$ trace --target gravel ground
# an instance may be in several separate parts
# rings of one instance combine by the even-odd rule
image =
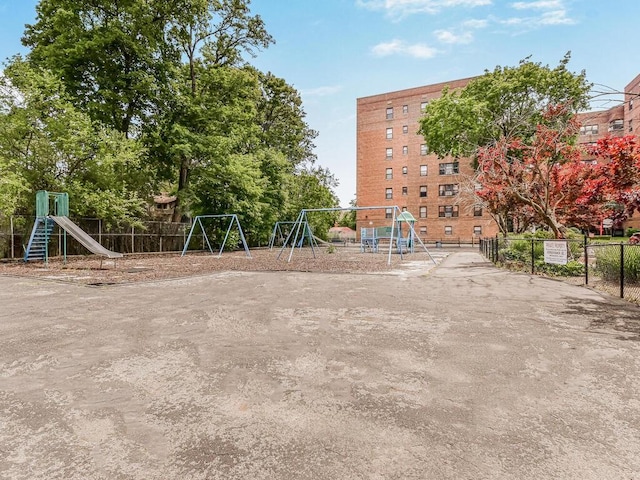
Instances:
[[[279,250],[253,250],[249,259],[244,252],[226,252],[219,256],[206,253],[190,253],[182,257],[179,253],[165,254],[148,254],[128,255],[115,261],[96,256],[68,257],[66,263],[60,258],[51,258],[47,264],[40,262],[26,264],[21,261],[0,262],[0,275],[35,277],[68,281],[76,283],[95,285],[118,284],[186,277],[221,271],[288,271],[338,273],[382,273],[407,266],[417,261],[430,261],[428,254],[423,252],[400,256],[395,253],[391,255],[391,265],[386,253],[361,253],[359,248],[339,247],[332,254],[324,247],[316,250],[315,259],[310,248],[295,251],[288,262],[290,250],[283,251],[278,259]]]

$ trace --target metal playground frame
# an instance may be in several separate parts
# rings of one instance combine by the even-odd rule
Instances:
[[[227,228],[225,236],[217,256],[220,257],[222,253],[234,223],[236,224],[245,253],[247,257],[252,258],[243,232],[237,214],[220,214],[218,215],[204,215],[196,216],[192,225],[181,255],[184,256],[187,251],[193,233],[197,225],[199,225],[209,250],[212,255],[214,252],[203,224],[202,223],[202,219],[215,218],[231,218]]]
[[[306,209],[301,210],[296,220],[292,229],[279,252],[277,257],[279,260],[285,248],[291,248],[287,262],[291,261],[295,248],[302,248],[305,238],[309,241],[314,258],[316,258],[315,250],[317,245],[314,246],[314,240],[309,227],[308,218],[308,213],[319,212],[372,210],[376,210],[392,208],[391,232],[389,238],[389,247],[387,264],[391,265],[391,257],[393,246],[394,233],[397,233],[400,229],[398,217],[401,215],[400,209],[396,206],[391,207],[387,206],[372,206],[368,207],[345,207]],[[431,255],[429,251],[416,233],[412,223],[407,221],[411,232],[411,238],[418,241],[435,265],[435,260]],[[399,248],[400,257],[403,258],[402,248]]]

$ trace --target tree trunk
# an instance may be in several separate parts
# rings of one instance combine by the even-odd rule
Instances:
[[[172,217],[172,222],[181,222],[183,217],[183,210],[181,202],[182,193],[187,189],[189,182],[190,162],[185,156],[181,156],[179,175],[178,190],[177,189],[175,208]]]

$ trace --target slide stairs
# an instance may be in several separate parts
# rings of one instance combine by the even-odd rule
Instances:
[[[45,261],[47,254],[47,244],[54,228],[54,221],[47,217],[37,217],[35,221],[27,247],[25,251],[24,260],[25,262],[32,261]]]

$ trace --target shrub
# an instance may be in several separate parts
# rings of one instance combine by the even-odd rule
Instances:
[[[584,265],[580,262],[575,260],[569,260],[566,265],[551,264],[545,263],[544,260],[537,260],[535,264],[536,272],[543,273],[553,276],[580,276],[584,275],[585,271]]]
[[[620,249],[623,245],[615,245],[599,248],[595,251],[596,259],[596,263],[595,270],[605,281],[620,282]],[[625,281],[631,283],[636,283],[640,282],[640,247],[632,246],[624,246],[624,270]]]
[[[224,247],[224,251],[234,251],[238,249],[241,242],[240,234],[238,230],[234,230],[230,230]],[[220,244],[224,240],[224,236],[226,232],[220,234],[221,239]]]

